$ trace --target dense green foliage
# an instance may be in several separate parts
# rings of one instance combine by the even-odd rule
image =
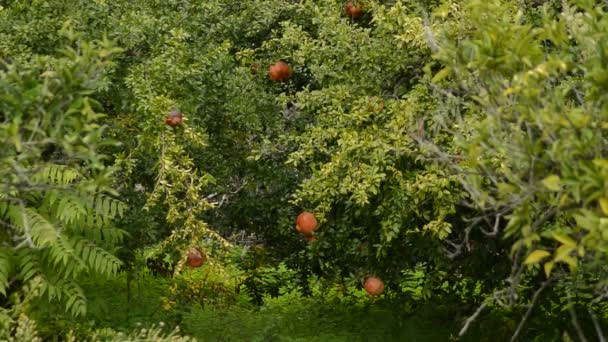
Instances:
[[[179,340],[172,328],[180,324],[186,334],[214,340],[273,339],[279,340],[406,339],[411,327],[420,326],[419,339],[473,338],[542,340],[603,338],[608,324],[608,165],[605,134],[608,114],[608,19],[605,2],[590,0],[564,1],[394,0],[363,0],[363,17],[345,16],[344,1],[111,0],[0,1],[0,310],[1,338],[120,339],[119,330],[135,341],[167,335],[166,340]],[[320,224],[309,242],[294,230],[294,220],[301,211],[313,211]],[[381,298],[369,298],[361,287],[368,276],[380,277],[387,286]],[[268,67],[281,59],[291,67],[292,77],[283,83],[270,80]],[[207,260],[203,267],[188,270],[187,252],[195,248],[202,250]],[[133,319],[149,325],[162,320],[171,327],[141,331]],[[452,320],[446,331],[431,332],[434,319]],[[174,125],[169,113],[183,113],[183,121]],[[371,316],[372,325],[347,328]],[[429,311],[416,324],[409,315]]]
[[[117,272],[122,262],[108,252],[124,237],[124,231],[111,227],[111,220],[124,212],[124,205],[114,198],[118,195],[112,188],[112,167],[107,165],[105,156],[96,150],[110,143],[103,136],[102,114],[97,113],[101,105],[89,96],[103,84],[103,76],[112,66],[106,59],[117,51],[108,41],[84,42],[76,49],[68,45],[77,41],[77,35],[66,24],[59,33],[66,39],[66,47],[54,58],[38,56],[19,64],[8,64],[0,75],[0,108],[3,157],[0,161],[0,213],[2,225],[0,255],[0,293],[5,297],[25,286],[34,286],[51,300],[65,298],[66,308],[75,314],[85,314],[85,296],[75,280],[80,276],[89,273],[111,275]]]

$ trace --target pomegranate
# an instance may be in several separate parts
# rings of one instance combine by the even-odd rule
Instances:
[[[199,248],[193,248],[188,252],[187,257],[188,265],[192,268],[198,267],[202,265],[206,260],[206,255],[202,252],[201,252]]]
[[[306,236],[307,241],[311,242],[316,240],[316,237],[315,237],[311,235],[310,236]]]
[[[288,64],[282,61],[278,61],[269,67],[269,78],[274,81],[285,81],[291,78],[292,74],[292,70]]]
[[[303,212],[297,217],[296,226],[296,230],[301,233],[307,236],[311,235],[313,231],[317,228],[318,223],[315,217],[312,213],[308,212]]]
[[[384,289],[384,285],[383,281],[378,278],[374,277],[369,277],[365,279],[364,287],[366,291],[367,291],[370,296],[376,296],[382,294]]]
[[[183,115],[179,110],[175,109],[173,109],[166,118],[165,121],[166,124],[173,127],[181,124],[183,120]]]
[[[346,15],[354,19],[356,19],[360,18],[363,14],[363,4],[359,1],[355,4],[354,5],[352,1],[348,1],[345,6],[345,11]]]

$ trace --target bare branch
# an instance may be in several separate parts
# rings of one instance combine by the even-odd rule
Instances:
[[[598,336],[598,341],[601,342],[606,342],[606,339],[601,327],[596,316],[591,307],[588,307],[589,316],[590,315]]]
[[[243,179],[241,184],[234,190],[228,193],[222,194],[220,201],[216,203],[216,208],[223,206],[230,197],[238,193],[248,184],[248,180]],[[218,194],[213,194],[212,198],[213,197]]]
[[[486,301],[476,310],[474,314],[469,317],[465,322],[464,326],[463,327],[459,332],[459,336],[463,336],[467,331],[470,325],[479,315],[483,310],[489,303],[489,301]]]
[[[496,236],[498,234],[498,230],[501,217],[501,215],[496,215],[495,220],[494,226],[492,231],[488,231],[484,229],[481,227],[479,228],[481,232],[487,236],[492,237]]]
[[[536,290],[532,298],[532,302],[528,305],[528,309],[525,314],[511,338],[511,342],[515,341],[522,329],[530,315],[535,305],[535,303],[541,292],[550,284],[550,280],[544,281],[540,288]]]
[[[569,290],[567,290],[568,308],[572,321],[572,323],[579,338],[581,342],[587,342],[587,340],[580,326],[576,313],[574,309],[574,306],[571,300],[571,294]]]
[[[505,290],[501,290],[496,292],[491,296],[487,298],[486,299],[478,309],[466,320],[464,325],[462,329],[460,330],[459,335],[459,336],[463,336],[467,331],[471,323],[475,321],[476,318],[480,315],[484,308],[486,308],[490,303],[494,301],[495,302],[502,303],[502,301],[500,301],[500,297],[504,294]]]

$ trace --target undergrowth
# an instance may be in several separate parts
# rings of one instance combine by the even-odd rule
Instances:
[[[261,306],[254,305],[246,291],[234,291],[235,301],[227,305],[211,304],[198,300],[186,300],[178,295],[170,296],[176,280],[145,273],[128,287],[125,273],[113,279],[90,278],[84,286],[89,296],[90,313],[86,318],[74,318],[63,313],[61,307],[41,303],[36,307],[34,320],[42,323],[38,328],[38,334],[46,341],[59,341],[68,336],[84,339],[88,336],[110,336],[107,331],[126,337],[130,332],[153,328],[158,333],[171,334],[177,327],[182,335],[194,337],[199,341],[447,341],[453,339],[462,321],[448,315],[445,305],[396,305],[388,298],[370,298],[359,289],[348,288],[348,299],[337,292],[313,283],[313,295],[305,298],[298,289],[282,288],[278,296],[265,295]],[[460,341],[479,341],[477,331]]]

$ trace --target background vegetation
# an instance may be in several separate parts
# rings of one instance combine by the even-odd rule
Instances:
[[[416,0],[362,0],[362,16],[348,11],[346,1],[105,0],[0,1],[0,318],[0,340],[218,340],[337,341],[434,340],[604,341],[608,325],[608,140],[608,3],[600,0],[544,1]],[[320,224],[309,240],[293,229],[297,215],[312,211]],[[366,277],[381,278],[386,288],[381,296],[370,298],[363,288]],[[289,80],[272,81],[269,67],[280,60],[292,68]],[[188,268],[187,253],[197,247],[207,258],[202,267]],[[184,121],[172,126],[171,113],[182,112]]]

